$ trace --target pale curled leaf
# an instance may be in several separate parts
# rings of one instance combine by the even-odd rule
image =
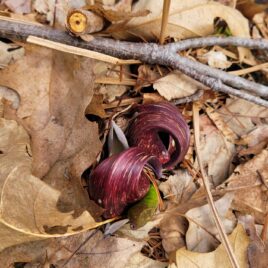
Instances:
[[[208,253],[202,253],[202,254],[194,252],[189,251],[184,248],[177,251],[176,254],[176,262],[177,266],[174,265],[173,267],[182,267],[193,268],[200,267],[213,268],[217,267],[222,268],[233,268],[229,260],[226,252],[222,244],[215,251]],[[246,233],[241,225],[238,225],[229,237],[230,242],[232,246],[236,257],[241,268],[242,267],[247,267],[248,263],[247,258],[247,248],[249,243],[249,239]]]
[[[153,86],[159,93],[163,97],[168,100],[176,99],[186,97],[191,95],[201,88],[204,88],[204,86],[198,82],[191,78],[185,75],[178,71],[174,71],[163,77],[154,82]]]
[[[111,120],[111,125],[110,130],[108,136],[108,144],[109,156],[122,152],[124,149],[128,149],[129,147],[128,142],[123,131],[122,130],[115,122],[114,120]]]

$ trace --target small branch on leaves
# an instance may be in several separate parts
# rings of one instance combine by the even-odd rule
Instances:
[[[31,25],[15,22],[6,21],[0,19],[0,36],[4,38],[16,39],[17,40],[26,41],[29,36],[33,36],[43,38],[52,41],[67,45],[95,51],[122,59],[130,59],[139,60],[146,63],[153,64],[157,64],[171,67],[179,70],[185,74],[197,80],[215,91],[220,91],[252,102],[263,106],[268,107],[268,101],[260,97],[268,97],[268,87],[225,72],[191,60],[185,57],[178,55],[177,52],[185,49],[216,45],[220,45],[224,46],[229,45],[268,50],[268,41],[263,39],[252,39],[232,37],[225,38],[221,37],[212,37],[191,39],[166,45],[158,45],[154,43],[140,43],[128,42],[104,38],[96,38],[89,42],[71,36],[65,32],[40,26]]]

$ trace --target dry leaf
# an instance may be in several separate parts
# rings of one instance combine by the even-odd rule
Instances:
[[[2,3],[4,3],[12,12],[17,13],[22,13],[26,14],[31,12],[31,7],[32,1],[30,0],[3,0]]]
[[[18,122],[22,124],[31,136],[31,145],[33,153],[33,174],[41,178],[45,175],[55,177],[80,177],[84,170],[90,166],[102,148],[98,138],[98,134],[97,125],[88,121],[85,117],[84,113],[87,106],[91,99],[93,86],[92,69],[93,62],[91,60],[65,54],[34,46],[26,46],[26,55],[21,59],[17,61],[0,72],[0,84],[15,90],[20,96],[21,101],[15,117]],[[52,166],[55,171],[51,174]],[[63,169],[63,173],[58,169]]]
[[[230,262],[225,249],[222,244],[214,251],[209,253],[205,253],[201,254],[196,252],[192,252],[185,249],[185,248],[181,249],[176,252],[176,262],[177,266],[173,265],[172,268],[181,267],[194,268],[198,267],[215,268],[215,267],[222,268],[233,268]],[[249,239],[241,225],[238,225],[229,237],[230,242],[232,246],[240,267],[248,267],[247,252],[247,248],[249,243]]]
[[[204,115],[200,117],[200,140],[201,142],[200,147],[200,151],[203,162],[203,164],[207,167],[207,171],[214,185],[218,185],[225,179],[229,176],[231,165],[232,160],[235,153],[235,146],[230,142],[227,139],[217,128],[211,121],[207,116]]]
[[[84,8],[95,13],[102,17],[103,17],[110,22],[117,22],[127,20],[134,17],[138,17],[145,16],[149,14],[149,10],[139,10],[134,12],[128,11],[129,7],[130,6],[126,6],[126,7],[118,5],[114,7],[109,6],[105,6],[98,3],[95,3],[97,4],[85,6],[87,7]]]
[[[189,200],[190,196],[196,191],[196,185],[194,184],[192,176],[187,172],[187,170],[180,169],[176,171],[174,175],[170,176],[169,176],[167,181],[163,182],[159,185],[159,190],[163,193],[164,197],[163,198],[177,203],[186,202],[184,201]]]
[[[241,223],[249,236],[251,241],[248,247],[248,255],[249,267],[252,268],[266,268],[268,263],[268,242],[261,239],[257,232],[254,220],[254,217],[250,216],[251,215],[248,215],[244,216],[240,216],[239,219],[239,223]]]
[[[268,109],[266,108],[252,103],[241,99],[234,99],[230,98],[226,100],[226,105],[223,106],[218,112],[228,126],[230,128],[239,136],[247,134],[255,128],[256,124],[264,123],[268,124]]]
[[[79,230],[83,230],[96,227],[98,225],[86,209],[78,214],[75,210],[63,211],[60,210],[59,204],[61,192],[55,189],[31,174],[32,168],[32,154],[30,144],[30,139],[25,130],[14,121],[1,118],[0,123],[0,191],[1,195],[0,216],[0,232],[1,238],[0,251],[7,247],[24,242],[38,240],[60,235],[61,234],[68,234],[74,233]],[[54,229],[54,235],[47,232]]]
[[[208,106],[208,107],[205,108],[206,113],[208,116],[213,122],[217,128],[223,135],[228,141],[235,144],[236,143],[238,138],[236,134],[232,130],[222,118],[218,112],[214,109]]]
[[[209,66],[216,68],[222,69],[226,69],[230,67],[232,64],[229,60],[228,62],[227,56],[221,51],[210,51],[204,55],[203,56],[206,60]]]
[[[161,76],[155,67],[149,65],[143,64],[138,67],[138,76],[136,82],[135,89],[136,91],[140,91],[142,88],[150,86],[159,78],[161,77]]]
[[[103,106],[103,96],[100,94],[94,94],[92,99],[90,103],[87,107],[85,111],[85,114],[90,115],[88,114],[97,116],[101,118],[105,118],[107,116]]]
[[[174,71],[172,72],[166,76],[159,79],[155,82],[154,82],[153,86],[159,93],[162,96],[166,99],[169,100],[181,98],[189,96],[193,94],[198,90],[205,87],[203,85],[191,78],[185,75],[178,71]]]
[[[103,234],[99,231],[97,232],[91,231],[64,238],[58,238],[24,244],[7,249],[0,254],[0,259],[2,267],[8,267],[15,262],[27,262],[30,267],[34,267],[38,266],[47,267],[51,266],[71,268],[76,267],[108,267],[130,268],[149,267],[164,268],[167,264],[158,262],[143,256],[140,251],[145,242],[139,242],[127,238],[117,237],[103,237]],[[85,242],[86,242],[78,251],[76,250]]]
[[[247,135],[243,135],[240,140],[238,144],[247,145],[247,148],[239,151],[239,155],[255,154],[255,155],[259,153],[267,146],[268,142],[268,125],[259,125],[261,126],[257,126],[254,130],[250,131]]]
[[[7,44],[3,42],[0,42],[0,68],[4,68],[5,67],[10,63],[20,58],[24,55],[24,48],[21,47],[13,44]]]
[[[94,70],[93,70],[96,77],[96,80],[100,80],[100,79],[104,82],[101,84],[95,84],[95,86],[94,90],[98,92],[104,96],[104,101],[109,102],[111,102],[122,95],[127,91],[129,87],[124,85],[119,85],[120,83],[120,66],[115,66],[111,64],[98,61],[94,66]],[[123,77],[128,78],[129,78],[128,71],[129,71],[128,66],[123,65],[125,66],[122,67]],[[115,83],[113,84],[105,84],[105,78],[114,78]]]
[[[232,205],[232,208],[245,214],[253,215],[258,223],[263,223],[268,211],[268,205],[267,201],[268,197],[268,189],[264,184],[263,180],[267,180],[268,174],[267,162],[268,160],[268,149],[264,149],[261,153],[255,156],[255,157],[244,164],[242,164],[235,168],[234,172],[222,185],[218,186],[218,189],[221,189],[234,192],[234,197]]]
[[[186,245],[188,250],[199,252],[209,252],[215,249],[218,244],[218,240],[215,239],[216,235],[219,240],[218,232],[210,206],[207,203],[206,205],[189,210],[186,215],[189,219],[189,227],[186,234]],[[227,215],[233,198],[233,194],[226,194],[225,196],[218,200],[214,202],[218,212],[220,218],[225,230],[227,234],[231,233],[235,226],[236,222],[233,215]],[[228,216],[232,216],[232,218],[228,218]]]
[[[167,36],[179,39],[186,39],[191,37],[212,35],[214,32],[214,19],[219,17],[226,21],[233,35],[243,37],[250,37],[248,21],[240,12],[234,9],[209,0],[191,0],[185,1],[175,0],[171,2],[170,13],[166,33]],[[112,33],[114,37],[123,39],[130,38],[134,36],[140,36],[144,38],[148,41],[156,38],[159,39],[160,34],[162,13],[163,1],[143,0],[139,0],[133,7],[133,12],[140,10],[149,10],[151,13],[145,17],[135,18],[131,19],[125,26]],[[240,56],[240,60],[250,56],[249,50],[243,48],[239,48]]]

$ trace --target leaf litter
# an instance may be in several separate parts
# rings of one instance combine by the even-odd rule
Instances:
[[[5,268],[20,262],[31,266],[100,267],[100,262],[103,267],[197,267],[231,267],[227,254],[220,240],[206,197],[194,148],[190,148],[183,162],[170,170],[164,170],[161,179],[157,183],[165,205],[164,212],[157,209],[157,202],[148,203],[149,195],[128,210],[136,216],[138,212],[156,211],[134,231],[123,213],[120,220],[103,226],[103,209],[90,199],[87,191],[89,175],[96,165],[109,155],[127,149],[127,140],[124,133],[131,121],[128,105],[143,102],[156,103],[165,99],[174,103],[179,99],[191,96],[200,90],[205,92],[200,101],[202,112],[200,116],[200,152],[219,216],[238,262],[241,267],[266,267],[267,233],[267,143],[268,110],[255,104],[211,91],[188,77],[164,67],[143,64],[127,66],[116,66],[27,44],[12,44],[1,41],[0,73],[0,186],[1,190],[0,237],[0,261]],[[234,3],[225,6],[225,1],[174,1],[171,6],[165,38],[169,41],[216,34],[214,20],[220,16],[233,36],[251,37],[249,21],[235,7]],[[109,20],[103,34],[109,33],[115,38],[126,39],[159,40],[161,29],[163,1],[136,1],[131,7],[132,1],[121,0],[116,6],[114,1],[101,1],[105,6],[98,4],[90,9]],[[71,7],[79,8],[93,1],[35,1],[29,10],[29,1],[9,1],[5,3],[12,12],[44,17],[47,24],[64,26],[66,14]],[[218,50],[214,48],[192,49],[184,52],[188,58],[204,61],[215,68],[231,70],[243,68],[245,62],[252,64],[260,59],[245,48]],[[265,15],[256,13],[253,21],[255,35],[265,37],[267,30],[264,21]],[[177,106],[192,129],[192,122],[191,102]],[[246,76],[254,80],[265,79],[265,70],[259,70]],[[172,154],[172,141],[163,136],[161,140]],[[102,122],[105,128],[100,128],[97,123]],[[259,227],[263,230],[261,235],[256,231]],[[11,12],[12,16],[20,16]]]

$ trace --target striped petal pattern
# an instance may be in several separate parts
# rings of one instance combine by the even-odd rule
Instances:
[[[90,177],[89,184],[89,194],[92,199],[105,209],[104,216],[105,218],[109,218],[120,215],[124,210],[127,205],[135,202],[143,198],[149,190],[150,186],[150,182],[149,180],[143,171],[144,167],[148,167],[152,169],[158,179],[161,175],[161,164],[155,156],[150,155],[140,148],[136,147],[132,147],[116,155],[111,156],[100,163],[93,172]]]
[[[144,151],[157,157],[163,165],[164,168],[171,169],[177,164],[182,161],[188,150],[190,141],[190,131],[188,126],[182,115],[178,110],[177,107],[167,102],[162,102],[160,103],[137,105],[134,109],[134,117],[126,133],[130,146],[137,146],[144,150]]]

